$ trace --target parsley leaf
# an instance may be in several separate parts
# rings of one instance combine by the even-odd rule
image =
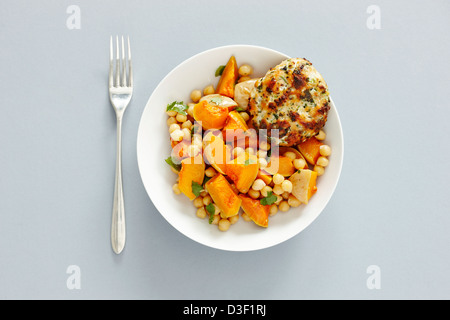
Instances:
[[[204,187],[206,183],[211,179],[213,178],[211,177],[207,177],[205,174],[204,179],[202,184]]]
[[[267,193],[267,196],[259,200],[262,205],[271,205],[277,201],[277,196],[272,193],[274,192],[271,191]]]
[[[202,186],[203,185],[201,185],[194,181],[192,181],[192,186],[191,184],[193,194],[197,197],[198,197],[203,190],[204,190]]]
[[[214,97],[210,99],[210,102],[217,104],[215,105],[220,105],[223,101],[224,100],[220,97]]]
[[[169,156],[166,160],[165,158],[165,162],[175,169],[176,171],[180,171],[182,166],[180,165],[182,164],[178,164],[174,163],[171,156]]]
[[[240,107],[237,107],[233,110],[235,111],[240,112],[247,111],[245,110],[244,109]]]
[[[209,203],[206,207],[206,209],[210,216],[209,217],[209,224],[211,224],[213,222],[215,213],[215,206],[211,203]]]
[[[249,159],[245,160],[245,161],[244,165],[247,166],[251,164],[255,164],[256,162],[252,159]]]
[[[185,102],[181,102],[175,101],[170,104],[167,105],[166,111],[175,111],[183,115],[187,115],[186,109],[187,111],[188,107],[188,106],[183,103]]]
[[[215,72],[215,77],[221,76],[225,68],[225,65],[222,65],[218,67]]]

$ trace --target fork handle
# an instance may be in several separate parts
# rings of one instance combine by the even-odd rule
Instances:
[[[122,176],[121,153],[121,146],[122,116],[118,114],[117,119],[117,136],[116,159],[115,185],[114,194],[113,210],[112,214],[111,241],[113,250],[116,254],[120,254],[125,246],[126,234],[125,216],[124,203],[123,191]]]

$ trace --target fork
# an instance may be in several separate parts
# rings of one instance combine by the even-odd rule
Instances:
[[[117,254],[121,253],[125,245],[126,235],[124,202],[122,181],[121,148],[122,143],[121,141],[122,121],[123,115],[131,99],[133,91],[133,82],[131,56],[130,44],[129,37],[127,37],[127,58],[125,58],[125,45],[123,35],[121,38],[121,59],[119,48],[119,37],[116,35],[116,57],[114,60],[113,39],[111,35],[110,40],[110,54],[109,77],[109,95],[111,103],[116,113],[117,127],[116,167],[114,197],[111,230],[111,240],[113,251]],[[128,80],[127,77],[127,63],[128,65]],[[114,63],[115,65],[115,73],[114,70]]]

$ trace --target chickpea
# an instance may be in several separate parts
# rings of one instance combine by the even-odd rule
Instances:
[[[175,123],[174,123],[170,125],[169,128],[169,132],[170,134],[176,130],[180,130],[181,129],[179,124]]]
[[[256,191],[262,190],[264,186],[266,186],[265,182],[261,179],[257,179],[253,182],[252,189],[254,190],[258,190]]]
[[[289,192],[283,192],[281,195],[284,200],[287,200],[290,194]]]
[[[240,66],[238,70],[240,76],[244,77],[248,76],[253,73],[253,69],[250,65],[246,64],[244,64]]]
[[[181,126],[181,128],[186,128],[190,130],[191,130],[192,125],[193,125],[191,121],[190,120],[186,120],[188,121],[183,122]]]
[[[215,89],[214,89],[213,85],[208,85],[210,86],[205,87],[203,91],[203,95],[205,96],[208,95],[213,94],[215,93]]]
[[[170,117],[176,117],[177,113],[176,111],[166,111],[166,114]]]
[[[201,151],[201,149],[198,145],[192,144],[188,146],[187,151],[187,152],[190,157],[194,157],[198,155]]]
[[[293,186],[292,182],[288,180],[284,180],[281,185],[282,189],[286,192],[291,193],[293,188]]]
[[[206,211],[204,207],[201,207],[197,209],[196,216],[201,219],[204,219],[207,215]]]
[[[237,214],[235,215],[228,218],[228,219],[231,224],[235,224],[239,219],[239,214]]]
[[[247,76],[241,77],[243,76],[241,76],[238,81],[238,83],[246,81],[251,80],[251,77]]]
[[[287,212],[290,208],[290,206],[288,202],[288,201],[283,200],[285,201],[281,201],[278,207],[279,210],[283,212]]]
[[[239,194],[239,191],[235,185],[236,184],[231,184],[231,187],[236,194]]]
[[[201,196],[196,198],[193,201],[193,203],[196,208],[200,208],[203,207],[203,199]]]
[[[315,165],[313,169],[313,171],[317,172],[317,176],[319,176],[323,175],[325,170],[324,167],[317,165]]]
[[[320,156],[316,162],[316,166],[317,165],[324,167],[328,166],[329,162],[327,158],[323,156]]]
[[[266,158],[267,156],[267,151],[263,150],[258,150],[257,153],[257,157],[260,158]]]
[[[294,166],[296,170],[303,169],[306,165],[306,161],[302,158],[298,158],[300,159],[295,159],[293,162]]]
[[[205,174],[207,177],[211,177],[210,178],[215,176],[216,175],[216,171],[213,167],[209,167],[209,168],[205,170]]]
[[[256,153],[254,149],[254,148],[249,147],[245,149],[246,152],[250,154],[255,155]]]
[[[292,207],[297,207],[301,205],[301,203],[296,197],[291,194],[288,199],[288,204]]]
[[[220,215],[215,215],[213,219],[211,224],[218,225],[218,224],[221,219]]]
[[[218,226],[219,230],[224,232],[225,231],[229,230],[231,224],[229,220],[227,219],[220,219],[218,223]]]
[[[244,211],[242,214],[242,219],[243,217],[244,221],[251,221],[251,219]]]
[[[195,104],[193,103],[188,103],[187,106],[188,104],[188,108],[187,112],[191,117],[195,116],[194,115],[193,116]]]
[[[239,113],[245,122],[247,122],[250,118],[249,114],[246,112],[241,112]]]
[[[200,99],[202,97],[202,93],[201,91],[196,89],[197,90],[193,90],[190,95],[191,100],[195,103],[197,103]]]
[[[286,157],[290,158],[292,161],[296,159],[296,154],[294,152],[288,151],[289,152],[285,152],[284,155]]]
[[[278,206],[276,204],[272,204],[270,208],[269,216],[270,215],[271,216],[275,215],[278,211]]]
[[[277,199],[274,203],[274,204],[279,205],[283,199],[281,195],[276,195],[277,197]]]
[[[207,196],[208,195],[210,194],[205,190],[202,190],[200,193],[200,195],[202,198]]]
[[[273,177],[273,181],[275,185],[279,185],[285,180],[284,176],[280,175],[282,174],[276,173]]]
[[[171,133],[170,136],[173,141],[179,141],[183,140],[184,134],[182,130],[178,129],[177,129]]]
[[[273,193],[277,195],[282,195],[284,191],[281,186],[280,184],[276,184],[273,188]]]
[[[319,150],[321,156],[325,156],[326,157],[331,155],[331,147],[328,145],[321,145],[319,149]]]
[[[318,140],[325,140],[326,136],[326,133],[322,130],[320,130],[318,134],[314,137]]]
[[[259,149],[265,151],[266,151],[270,150],[270,146],[271,147],[269,143],[268,142],[263,140],[264,141],[260,141],[259,145]]]
[[[263,197],[267,197],[269,192],[272,192],[272,188],[269,186],[264,186],[263,189],[262,188],[260,192]]]
[[[207,196],[203,197],[202,201],[204,206],[205,206],[209,205],[212,201],[212,199],[210,195],[205,195]]]
[[[268,164],[266,159],[264,158],[259,158],[258,161],[260,170],[261,169],[262,169],[266,168]]]
[[[244,153],[244,149],[240,147],[237,147],[233,149],[233,157],[236,158],[241,154]]]
[[[185,128],[181,129],[181,130],[183,133],[183,140],[191,141],[191,133],[189,129]]]
[[[250,189],[247,194],[252,198],[254,199],[258,199],[260,196],[260,191],[252,189]]]
[[[176,119],[177,121],[182,123],[186,121],[187,121],[187,115],[182,114],[178,113],[180,114],[177,114]]]
[[[177,195],[181,194],[181,190],[179,188],[178,182],[177,184],[174,184],[172,188],[174,193]]]
[[[170,128],[170,125],[178,123],[177,122],[177,121],[175,117],[169,117],[167,121],[167,124]]]

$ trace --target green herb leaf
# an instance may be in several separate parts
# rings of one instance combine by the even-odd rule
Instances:
[[[176,171],[180,171],[182,166],[180,165],[182,164],[178,164],[174,163],[171,156],[169,156],[166,160],[165,158],[165,162],[175,169]]]
[[[272,193],[274,192],[271,191],[269,192],[268,192],[267,196],[259,200],[262,205],[271,205],[277,201],[277,196]]]
[[[212,177],[208,177],[205,175],[202,185],[205,186],[206,183],[211,179],[212,179]]]
[[[212,99],[211,97],[210,102],[217,104],[215,105],[220,105],[223,101],[224,100],[220,97],[215,97],[213,98]]]
[[[192,185],[191,186],[193,194],[197,197],[198,197],[203,190],[204,190],[202,186],[196,182],[194,181],[192,181]]]
[[[188,106],[183,103],[185,102],[181,102],[175,101],[170,104],[167,105],[166,111],[175,111],[179,113],[180,114],[187,115],[186,109],[187,110],[188,110]]]
[[[222,65],[218,67],[215,72],[215,77],[221,76],[225,68],[225,65]]]
[[[238,107],[234,109],[234,111],[241,112],[247,111],[243,109],[244,108]]]
[[[256,162],[252,159],[249,159],[245,160],[245,161],[244,165],[247,166],[251,164],[255,164]]]
[[[206,207],[206,209],[210,216],[209,217],[209,224],[211,224],[213,222],[214,218],[215,210],[215,206],[211,203],[209,203]]]

